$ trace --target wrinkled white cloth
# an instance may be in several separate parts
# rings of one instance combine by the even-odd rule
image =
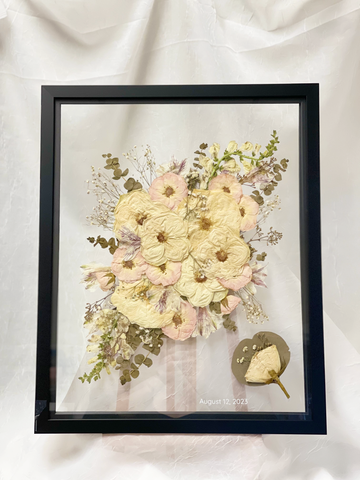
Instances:
[[[360,337],[358,326],[357,292],[360,281],[357,254],[360,226],[358,221],[360,164],[357,160],[360,96],[359,40],[360,0],[264,1],[183,0],[106,1],[4,0],[0,3],[0,72],[1,220],[0,224],[1,256],[0,407],[1,411],[0,448],[0,478],[5,480],[23,478],[41,480],[72,478],[87,479],[181,479],[186,478],[280,480],[358,480],[360,471],[360,417],[359,413]],[[294,83],[319,81],[321,92],[321,161],[322,229],[328,429],[328,436],[169,436],[33,435],[38,245],[40,86],[44,84],[129,84]]]

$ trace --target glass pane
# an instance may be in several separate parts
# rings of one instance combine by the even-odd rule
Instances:
[[[175,105],[61,105],[60,245],[56,381],[56,412],[168,412],[170,416],[175,412],[305,412],[300,287],[299,216],[299,144],[298,105],[187,104]],[[210,232],[216,227],[220,237],[233,228],[240,212],[243,239],[235,242],[247,243],[256,250],[249,262],[254,280],[236,294],[228,285],[235,266],[223,267],[232,243],[215,252],[219,269],[225,277],[220,281],[212,261],[205,272],[214,283],[202,294],[202,278],[196,278],[197,285],[184,282],[181,288],[171,288],[187,307],[180,318],[175,316],[179,304],[164,307],[173,313],[171,335],[178,334],[179,325],[188,322],[190,331],[200,333],[199,321],[204,320],[204,334],[211,323],[219,328],[206,338],[200,334],[182,341],[164,337],[159,356],[139,347],[135,354],[149,355],[153,363],[150,368],[143,364],[139,369],[139,376],[122,385],[119,379],[125,373],[110,366],[110,375],[103,369],[98,380],[83,383],[78,378],[90,373],[99,360],[89,365],[88,360],[97,356],[98,351],[87,352],[89,330],[83,326],[85,306],[112,294],[113,290],[104,291],[96,284],[93,291],[85,287],[98,280],[105,290],[113,284],[110,269],[103,271],[88,270],[88,283],[80,283],[85,278],[80,267],[94,262],[110,267],[114,258],[108,246],[91,243],[87,238],[115,238],[109,216],[108,229],[90,224],[99,220],[99,205],[92,180],[105,182],[104,174],[111,178],[116,170],[129,171],[126,177],[113,181],[125,195],[124,182],[130,177],[140,182],[147,192],[156,175],[151,177],[144,158],[155,162],[155,170],[162,164],[187,159],[187,169],[192,168],[200,144],[220,144],[219,160],[231,141],[236,141],[243,154],[240,176],[249,175],[252,159],[265,152],[274,129],[281,141],[275,154],[278,165],[283,158],[289,159],[287,170],[276,167],[271,177],[258,168],[256,186],[242,184],[242,195],[232,161],[223,175],[233,176],[231,182],[214,188],[222,189],[221,197],[229,195],[228,206],[211,207],[219,210],[208,215],[215,226],[207,224],[208,198],[202,191],[205,204],[193,220],[186,216],[192,230],[205,218],[199,237],[189,248],[200,248],[198,261],[205,262]],[[232,371],[232,361],[235,349],[242,339],[250,339],[259,332],[272,332],[282,337],[289,347],[292,357],[280,379],[290,396],[289,400],[276,383],[257,385],[239,383]],[[184,197],[155,184],[153,194],[167,212],[156,210],[156,215],[181,217],[176,203]],[[181,271],[167,267],[171,286],[189,267],[184,265],[189,252],[179,253],[185,244],[175,241],[173,249],[166,258],[181,263]],[[142,279],[150,278],[159,283],[161,269],[155,253],[144,252],[144,256],[153,268],[152,274],[140,261],[137,268]],[[128,286],[138,274],[125,276],[134,268],[133,258],[124,257],[125,246],[114,270]],[[224,328],[222,316],[215,312],[222,306],[226,311],[226,301],[220,302],[224,295],[231,295],[228,303],[241,296],[242,300],[226,320],[228,327],[235,323],[236,331]],[[202,169],[197,169],[201,175],[214,164],[214,150],[205,149],[208,160],[202,158]],[[261,213],[256,216],[257,201],[248,198],[256,189],[264,200]],[[250,348],[234,360],[249,365],[254,351]],[[146,317],[140,307],[129,316],[130,323],[136,318],[146,326]],[[251,305],[256,309],[259,304],[268,317],[251,318]],[[161,286],[144,293],[148,296],[161,295]],[[104,322],[119,321],[119,317],[104,314]],[[185,176],[172,187],[181,189]],[[272,192],[269,180],[276,180],[278,184]],[[103,196],[115,205],[118,198]],[[251,146],[261,145],[259,152],[255,149],[253,158]],[[105,189],[114,189],[108,180]],[[254,218],[262,231],[257,233]],[[101,336],[107,330],[92,332]],[[239,157],[234,153],[232,157],[239,164]],[[199,273],[205,275],[203,262]],[[134,228],[129,216],[128,228]],[[175,204],[166,203],[173,196]],[[183,239],[180,226],[177,236]],[[109,309],[114,308],[110,303],[104,304]],[[265,361],[258,351],[258,360]],[[277,194],[281,203],[276,205]],[[117,356],[112,349],[112,359]],[[130,371],[138,370],[132,365]]]

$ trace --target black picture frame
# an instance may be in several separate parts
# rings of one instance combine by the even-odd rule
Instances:
[[[321,269],[320,215],[319,120],[319,84],[262,84],[258,85],[163,85],[141,86],[43,86],[41,110],[41,163],[39,273],[35,420],[35,433],[99,433],[168,434],[326,434],[326,413]],[[171,418],[160,413],[55,413],[55,406],[56,344],[56,325],[59,247],[59,166],[61,104],[109,104],[114,103],[123,104],[142,103],[176,104],[183,103],[271,103],[299,104],[300,228],[301,289],[305,393],[305,412],[295,413],[259,413],[255,412],[213,413],[191,413],[180,418]]]

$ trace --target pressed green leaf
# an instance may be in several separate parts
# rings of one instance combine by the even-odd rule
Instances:
[[[141,354],[139,354],[135,356],[135,363],[139,365],[141,365],[143,362],[145,358],[145,356]]]
[[[128,178],[126,182],[124,184],[125,189],[129,190],[133,189],[133,188],[135,184],[135,179],[131,177],[129,178]]]
[[[142,184],[139,182],[137,181],[134,183],[133,190],[142,189]]]
[[[134,379],[138,377],[139,375],[139,371],[137,370],[133,370],[132,372],[131,370],[131,375]]]
[[[146,358],[144,361],[144,364],[148,367],[150,367],[153,363],[151,359],[150,358]]]

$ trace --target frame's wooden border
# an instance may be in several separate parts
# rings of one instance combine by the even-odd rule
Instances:
[[[326,412],[322,304],[320,225],[319,131],[319,84],[305,84],[265,85],[175,85],[153,86],[42,86],[41,150],[39,288],[35,420],[35,433],[186,433],[241,434],[245,433],[310,434],[326,434]],[[95,413],[71,414],[55,412],[55,382],[50,378],[56,364],[56,321],[58,254],[58,242],[60,142],[60,106],[65,103],[71,104],[106,103],[128,104],[133,103],[165,103],[169,104],[194,103],[294,103],[299,105],[300,119],[300,236],[302,311],[304,345],[305,413],[231,413],[193,413],[180,418],[169,418],[166,414],[138,413],[125,413],[113,414]]]

